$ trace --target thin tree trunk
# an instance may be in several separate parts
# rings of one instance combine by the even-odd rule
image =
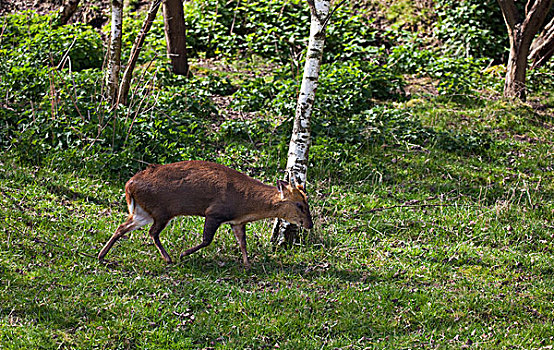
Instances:
[[[330,0],[308,0],[311,12],[311,16],[310,35],[304,70],[300,92],[298,98],[292,134],[289,146],[286,176],[286,180],[290,181],[290,173],[294,175],[300,184],[305,186],[307,176],[308,156],[310,144],[310,119],[315,97],[325,41],[325,30],[327,22],[329,18]],[[298,232],[298,227],[283,220],[277,219],[274,225],[273,234],[271,241],[276,244],[289,243],[295,240]]]
[[[60,25],[66,25],[76,11],[78,7],[80,0],[68,0],[68,1],[64,3],[60,9],[59,14],[58,20]]]
[[[143,44],[155,18],[162,0],[153,0],[150,7],[141,29],[132,47],[131,54],[122,78],[119,90],[119,102],[125,105],[128,105],[128,96],[132,74],[141,51]]]
[[[112,0],[111,36],[110,41],[107,78],[108,90],[109,97],[113,105],[117,104],[119,83],[119,76],[121,65],[122,26],[123,8],[123,0]]]
[[[171,61],[172,71],[174,74],[183,75],[187,75],[189,70],[187,57],[186,44],[186,28],[184,18],[184,13],[182,0],[164,0],[163,7],[164,22],[167,47],[167,55]]]

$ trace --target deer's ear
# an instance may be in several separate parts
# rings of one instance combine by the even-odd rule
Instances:
[[[277,180],[277,188],[280,194],[281,194],[281,198],[284,198],[284,190],[288,185],[288,183],[282,180]]]
[[[277,187],[279,191],[279,192],[283,192],[283,188],[284,190],[289,184],[286,182],[282,180],[277,180]]]

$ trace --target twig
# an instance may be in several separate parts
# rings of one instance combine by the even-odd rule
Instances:
[[[131,92],[132,99],[133,100],[129,101],[128,107],[129,105],[129,111],[134,106],[133,104],[135,95],[139,93],[139,89],[148,71],[154,62],[158,57],[158,56],[157,52],[152,59],[143,71],[139,79],[136,83],[134,88]],[[150,81],[154,81],[152,80],[156,77],[155,73],[151,79],[150,77]],[[146,84],[141,92],[146,88],[148,84]],[[130,111],[128,113],[126,117],[126,118],[130,115]]]
[[[71,68],[71,61],[68,62],[70,62],[69,75],[72,80],[73,84],[72,89],[73,87],[73,94],[69,93],[68,94],[74,106],[82,121],[85,122],[85,119],[79,108],[77,104],[76,97],[76,91],[75,84],[72,73]],[[68,85],[62,77],[58,69],[55,69],[54,71],[57,77],[61,83],[62,84],[69,90],[69,86]],[[83,137],[82,132],[78,132],[81,133],[81,139],[83,139]]]
[[[91,255],[80,251],[67,248],[59,245],[52,242],[37,238],[38,237],[30,238],[27,234],[26,236],[33,242],[52,246],[67,252],[72,252],[72,253],[92,258],[96,259],[96,256]]]
[[[232,35],[233,33],[234,28],[236,19],[237,11],[241,1],[239,0],[237,2],[237,4],[234,10],[234,13],[232,22],[229,35]]]
[[[134,161],[148,165],[148,166],[153,164],[154,163],[150,163],[139,159],[133,158],[130,160],[134,160]]]
[[[387,207],[383,207],[375,208],[368,210],[369,213],[377,212],[398,208],[414,208],[435,207],[451,207],[455,206],[472,207],[480,207],[480,205],[466,205],[460,204],[454,203],[456,204],[409,204],[395,205]]]
[[[323,24],[322,25],[322,30],[324,30],[329,21],[333,15],[346,1],[347,0],[342,0],[331,12],[325,19]]]
[[[0,33],[0,44],[2,43],[4,35],[4,32],[8,25],[8,20],[6,19],[3,24],[2,29]]]
[[[144,87],[142,91],[145,93],[143,97],[139,102],[136,108],[136,112],[129,126],[123,145],[126,145],[133,126],[139,113],[141,112],[140,108],[146,99],[151,96],[154,89],[154,80],[157,76],[154,73],[149,82],[151,86],[149,91],[146,90],[148,83]],[[128,105],[130,105],[127,116],[126,115],[124,124],[126,124],[131,111],[131,107],[136,107],[131,103],[135,101],[134,100],[136,95],[136,90],[138,90],[138,85],[134,90],[132,102]],[[148,67],[147,68],[141,77],[139,83],[141,82]],[[157,102],[157,95],[156,98],[152,106],[152,107],[156,105],[158,101]],[[144,114],[145,110],[142,111]],[[153,62],[152,60],[150,64]]]
[[[75,37],[73,41],[65,52],[61,59],[56,67],[57,70],[62,69],[65,64],[65,62],[67,59],[69,55],[70,50],[72,49],[77,40],[77,37]]]

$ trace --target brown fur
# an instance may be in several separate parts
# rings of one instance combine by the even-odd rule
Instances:
[[[126,199],[130,213],[127,221],[120,226],[99,254],[99,259],[102,260],[114,243],[123,235],[148,223],[153,222],[150,232],[156,246],[166,261],[171,263],[171,259],[159,241],[159,234],[173,217],[185,215],[204,216],[206,219],[204,227],[203,242],[198,246],[189,249],[181,255],[188,255],[210,244],[217,229],[222,223],[230,223],[240,246],[245,266],[249,265],[246,252],[245,231],[246,223],[263,219],[277,217],[308,228],[313,226],[306,195],[302,187],[279,181],[277,187],[270,186],[241,173],[219,164],[202,161],[185,161],[164,165],[152,165],[132,177],[125,186]]]

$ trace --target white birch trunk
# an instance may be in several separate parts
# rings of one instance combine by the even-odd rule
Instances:
[[[121,56],[122,34],[123,4],[123,0],[112,0],[112,7],[111,30],[108,64],[107,81],[109,97],[112,104],[117,103],[119,82],[119,75],[121,67]]]
[[[310,144],[310,119],[315,99],[315,94],[317,87],[325,39],[325,28],[329,19],[330,0],[308,0],[311,12],[311,16],[310,35],[302,81],[300,92],[298,98],[292,134],[289,147],[286,174],[286,178],[289,182],[291,173],[301,185],[305,185],[307,177],[308,155]],[[273,243],[280,244],[293,241],[297,233],[298,228],[294,225],[278,218],[274,223],[273,235],[271,239]]]

